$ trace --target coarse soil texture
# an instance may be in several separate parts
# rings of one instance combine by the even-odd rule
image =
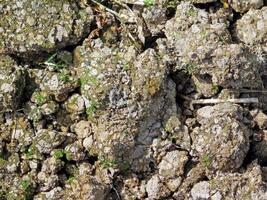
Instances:
[[[267,200],[267,0],[0,0],[0,200]]]

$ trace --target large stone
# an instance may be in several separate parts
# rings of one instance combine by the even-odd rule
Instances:
[[[249,45],[253,45],[262,44],[262,47],[266,49],[264,50],[267,51],[267,8],[266,6],[259,10],[250,10],[242,16],[242,18],[237,21],[235,30],[237,38],[241,41]]]
[[[184,70],[186,73],[196,75],[201,75],[206,78],[206,82],[210,83],[210,90],[212,89],[212,85],[217,87],[220,86],[228,88],[241,88],[245,87],[256,88],[262,85],[261,77],[265,64],[262,54],[256,53],[244,45],[242,44],[233,44],[231,40],[231,36],[228,30],[229,24],[227,21],[227,15],[223,15],[220,9],[216,13],[212,14],[196,7],[191,3],[187,2],[183,2],[178,5],[175,17],[169,20],[166,24],[165,32],[167,39],[166,43],[168,47],[168,57],[164,59],[168,62],[175,65],[176,70]],[[258,42],[264,38],[265,30],[259,32],[259,38]],[[250,33],[249,31],[244,31],[244,36]],[[239,30],[244,30],[241,23]],[[206,97],[213,93],[210,91]],[[166,51],[162,56],[166,57]],[[263,27],[262,22],[258,24]],[[253,26],[251,30],[256,31]],[[199,89],[205,96],[205,93]],[[259,18],[263,18],[261,15]]]
[[[167,120],[171,113],[176,113],[177,111],[175,100],[175,85],[173,81],[167,78],[168,69],[160,60],[155,50],[149,49],[137,56],[138,50],[135,46],[127,44],[124,40],[119,44],[110,46],[110,44],[99,39],[91,41],[92,48],[89,41],[85,41],[82,46],[76,47],[74,60],[77,72],[80,76],[81,92],[85,100],[86,111],[89,121],[91,121],[94,144],[90,150],[90,153],[98,155],[110,160],[116,160],[121,165],[125,165],[124,161],[131,162],[139,150],[147,148],[147,144],[151,144],[153,138],[160,135],[161,122]],[[141,169],[142,165],[137,163],[144,160],[135,158],[136,163],[131,167]],[[143,157],[145,155],[139,152],[139,156]],[[134,146],[136,138],[138,145]]]
[[[84,9],[78,8],[76,1],[57,0],[59,1],[41,0],[2,0],[0,6],[0,19],[1,17],[0,26],[0,53],[15,53],[19,54],[26,53],[28,54],[33,53],[40,53],[44,51],[49,52],[53,50],[77,43],[84,35],[90,31],[90,25],[93,19],[92,11],[90,7]]]
[[[234,171],[238,169],[242,164],[245,157],[249,149],[249,136],[251,135],[249,130],[244,124],[240,118],[239,113],[235,113],[239,110],[237,105],[229,104],[221,104],[214,106],[214,109],[207,107],[214,112],[209,112],[205,120],[201,118],[202,125],[194,129],[191,135],[193,143],[192,146],[193,151],[199,158],[202,163],[209,169],[217,171]],[[230,107],[226,110],[218,109],[220,107]]]

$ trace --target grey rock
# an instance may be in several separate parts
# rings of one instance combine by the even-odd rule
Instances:
[[[262,44],[263,48],[267,48],[266,43],[267,45],[267,27],[267,16],[266,11],[267,13],[267,8],[266,6],[259,10],[253,10],[253,9],[244,14],[241,19],[240,19],[236,22],[236,26],[235,30],[237,38],[241,41],[249,45],[253,45]]]
[[[65,135],[59,132],[52,130],[54,131],[44,129],[37,131],[37,135],[34,139],[34,143],[37,149],[42,153],[49,153],[55,148],[64,142],[65,138],[66,138]]]
[[[20,66],[18,66],[16,62],[10,57],[1,55],[0,58],[0,110],[3,112],[12,110],[16,110],[20,103],[21,99],[20,99],[22,95],[25,84],[25,70]]]
[[[91,127],[91,126],[90,122],[83,120],[80,121],[76,124],[74,126],[74,130],[77,135],[77,136],[79,139],[83,139],[86,138],[92,134]]]
[[[184,167],[186,163],[188,160],[187,153],[182,151],[171,151],[166,154],[166,156],[164,156],[158,166],[159,168],[159,175],[164,177],[165,178],[172,178],[176,176],[182,175],[184,172]]]
[[[254,119],[259,127],[262,129],[266,129],[267,127],[267,115],[264,113],[260,111],[255,117],[255,119]]]
[[[245,126],[240,118],[238,118],[239,114],[237,112],[239,107],[235,105],[228,104],[227,106],[229,110],[220,110],[219,112],[215,112],[210,115],[208,114],[206,119],[199,122],[203,125],[194,129],[191,135],[193,143],[192,146],[193,151],[198,155],[200,160],[207,168],[222,171],[230,171],[238,169],[242,164],[245,157],[249,149],[249,137],[251,134],[250,130]],[[220,106],[214,106],[215,111]],[[222,107],[226,106],[222,104]],[[230,109],[232,106],[233,110]],[[212,110],[209,106],[208,108]]]
[[[63,47],[74,44],[83,36],[90,31],[90,25],[93,19],[93,14],[91,8],[89,7],[83,9],[79,8],[75,2],[70,2],[62,0],[56,1],[48,1],[44,0],[38,1],[37,0],[31,1],[32,0],[9,1],[5,0],[1,2],[0,15],[1,20],[0,27],[0,53],[4,53],[33,54],[31,53],[37,54],[44,51],[50,52]]]
[[[160,178],[156,175],[153,175],[150,180],[147,182],[146,186],[146,190],[148,195],[150,199],[160,199],[166,197],[170,192],[166,186],[161,182]]]
[[[229,4],[235,11],[243,13],[251,9],[254,10],[252,9],[257,9],[261,8],[264,4],[264,0],[233,0],[229,1]]]
[[[80,114],[84,112],[85,112],[85,104],[84,100],[82,96],[78,94],[73,94],[65,103],[66,110],[71,113],[74,114]]]
[[[202,181],[194,185],[190,193],[192,197],[192,200],[207,199],[209,199],[210,195],[210,185],[208,181]]]

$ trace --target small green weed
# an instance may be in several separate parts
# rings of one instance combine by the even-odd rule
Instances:
[[[215,190],[217,185],[215,179],[212,179],[208,182],[210,182],[210,186],[211,190]]]
[[[144,5],[148,7],[153,6],[155,4],[155,0],[144,0]]]
[[[26,180],[22,180],[22,182],[20,184],[23,191],[23,199],[28,200],[28,199],[32,199],[33,193],[32,186],[31,188],[30,181]]]
[[[175,9],[180,1],[181,0],[169,0],[171,1],[167,1],[165,4],[166,7],[169,8]]]
[[[57,53],[52,54],[44,63],[47,66],[51,67],[56,71],[60,71],[62,69],[66,68],[69,63],[68,64],[65,60],[59,59],[57,59]]]
[[[212,162],[212,161],[209,155],[205,155],[202,157],[202,161],[206,167],[210,167]]]
[[[223,5],[224,9],[228,9],[229,7],[228,1],[226,0],[220,0],[220,1]]]
[[[97,77],[92,75],[91,74],[89,70],[87,71],[80,77],[79,82],[80,80],[80,85],[83,86],[88,84],[89,85],[95,85],[93,86],[97,85]]]
[[[54,157],[59,159],[64,157],[65,155],[65,151],[61,149],[57,150],[56,150],[53,155]]]
[[[40,91],[37,91],[33,93],[33,97],[38,105],[44,105],[42,104],[46,103],[47,99],[47,95],[44,93]]]
[[[211,91],[215,94],[217,94],[219,91],[219,86],[217,85],[212,85]]]
[[[27,180],[23,180],[21,183],[21,185],[24,191],[27,191],[28,190],[30,186],[30,182]]]
[[[185,69],[186,73],[188,73],[190,75],[194,74],[197,70],[197,66],[194,64],[189,63],[191,64],[186,64]]]
[[[126,63],[123,67],[124,70],[127,71],[129,70],[129,65],[127,64]]]
[[[124,135],[129,136],[130,134],[131,133],[127,130],[124,130],[123,133]]]
[[[190,8],[188,12],[187,11],[188,16],[189,16],[193,17],[197,15],[197,11],[193,8]]]
[[[94,100],[90,100],[90,104],[88,108],[87,106],[86,113],[88,118],[91,119],[92,119],[98,107],[98,103]]]
[[[35,153],[34,149],[31,147],[29,147],[26,153],[26,158],[29,159],[33,159],[33,157]]]
[[[100,163],[99,163],[101,167],[105,169],[114,167],[118,164],[116,160],[107,159],[103,158],[100,158]]]
[[[68,185],[69,184],[72,184],[74,182],[75,178],[74,176],[70,176],[67,180]]]
[[[228,40],[227,36],[219,36],[218,39],[218,41],[222,43],[222,44],[226,44],[227,43],[229,39]]]
[[[63,82],[65,83],[70,81],[70,77],[66,71],[63,71],[58,74],[58,79]]]
[[[7,162],[5,159],[1,158],[0,159],[0,166],[4,166],[8,163]]]
[[[70,99],[70,103],[69,101],[70,105],[75,106],[77,104],[78,100],[78,96],[74,96]]]

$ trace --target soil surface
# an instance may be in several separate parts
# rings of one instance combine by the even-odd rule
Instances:
[[[267,200],[267,16],[267,0],[79,0],[0,0],[0,200],[144,200],[225,200]]]

